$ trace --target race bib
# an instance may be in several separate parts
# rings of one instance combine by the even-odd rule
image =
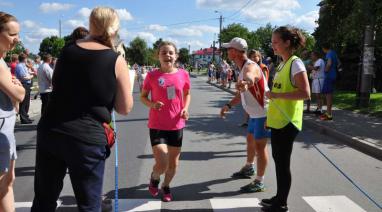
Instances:
[[[170,100],[175,99],[175,86],[168,86],[167,89],[167,98]]]

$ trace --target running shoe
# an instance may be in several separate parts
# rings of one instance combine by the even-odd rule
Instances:
[[[107,198],[106,198],[102,200],[101,205],[101,211],[104,212],[111,212],[113,211],[112,200]]]
[[[248,125],[248,123],[243,123],[238,126],[242,127],[247,127]]]
[[[159,185],[160,180],[156,180],[151,177],[150,180],[149,187],[149,191],[152,196],[155,197],[158,195],[159,191],[158,185]]]
[[[320,120],[324,121],[328,121],[333,120],[333,119],[332,115],[330,115],[326,113],[324,114],[319,117],[320,119]]]
[[[264,183],[263,183],[259,181],[255,180],[249,184],[242,187],[239,189],[243,192],[248,193],[261,192],[265,191],[265,188]]]
[[[173,201],[172,200],[173,198],[169,187],[167,185],[166,187],[162,187],[162,191],[163,195],[162,197],[162,201],[167,202]]]
[[[318,116],[319,116],[323,115],[322,110],[321,110],[317,108],[313,113]]]
[[[273,205],[269,207],[267,206],[262,207],[261,210],[264,212],[288,212],[288,207],[286,206],[279,206]]]
[[[256,172],[255,169],[254,165],[246,165],[240,169],[240,171],[233,173],[231,177],[241,179],[250,179],[251,177],[251,176],[255,175]]]
[[[276,202],[276,198],[275,196],[269,199],[262,199],[260,203],[260,205],[264,206],[269,207],[273,204],[274,204],[275,200]]]

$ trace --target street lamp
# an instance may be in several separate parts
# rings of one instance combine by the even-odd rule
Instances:
[[[219,42],[219,51],[221,48],[221,38],[222,24],[223,18],[221,12],[217,10],[213,11],[216,13],[219,13],[220,14],[219,21],[219,36],[218,38]]]

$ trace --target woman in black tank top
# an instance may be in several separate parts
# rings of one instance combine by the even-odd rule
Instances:
[[[125,60],[114,51],[113,40],[119,27],[119,20],[116,12],[110,8],[100,7],[94,9],[90,16],[90,35],[85,39],[69,45],[62,50],[53,74],[53,90],[47,108],[38,125],[37,134],[37,146],[35,184],[35,197],[33,202],[32,211],[55,211],[57,198],[61,191],[64,177],[68,168],[79,211],[101,211],[101,196],[106,153],[106,138],[102,122],[110,123],[110,114],[113,108],[119,113],[125,115],[131,110],[133,102],[128,69]]]

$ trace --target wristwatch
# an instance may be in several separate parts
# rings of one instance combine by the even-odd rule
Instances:
[[[230,109],[233,107],[228,103],[224,105],[226,106]]]

